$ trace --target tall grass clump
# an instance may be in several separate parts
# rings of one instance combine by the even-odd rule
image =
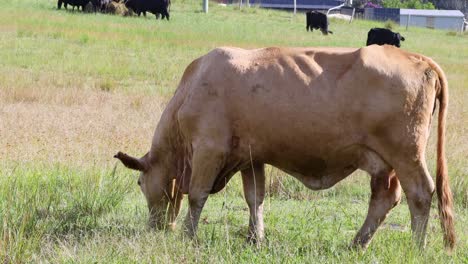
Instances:
[[[116,175],[115,171],[92,170],[80,171],[59,166],[49,169],[43,167],[25,168],[18,166],[9,170],[3,170],[0,174],[0,232],[2,239],[0,246],[0,258],[12,263],[27,262],[33,253],[40,247],[42,240],[46,238],[58,239],[69,236],[82,236],[98,226],[98,217],[102,216],[120,204],[127,192],[129,183],[127,179]]]
[[[463,171],[463,169],[455,169],[453,173],[451,173],[451,178],[450,185],[453,191],[454,203],[464,210],[468,210],[468,178],[467,180],[468,172],[466,167]]]
[[[387,29],[392,30],[396,27],[396,23],[392,20],[389,19],[385,21],[384,26]]]

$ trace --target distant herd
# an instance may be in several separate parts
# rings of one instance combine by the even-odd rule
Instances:
[[[69,4],[74,11],[75,7],[84,12],[87,7],[90,7],[91,11],[104,13],[113,12],[109,10],[114,10],[116,5],[120,5],[125,7],[129,13],[133,13],[139,16],[142,14],[146,17],[146,12],[149,12],[155,15],[156,19],[170,19],[169,10],[171,2],[170,0],[58,0],[57,8],[61,10],[62,4],[66,10]],[[385,28],[372,28],[368,33],[366,45],[368,46],[373,44],[382,45],[386,44],[401,47],[400,41],[404,41],[405,38],[399,34]],[[315,29],[321,31],[323,35],[333,34],[333,32],[328,29],[329,22],[326,14],[316,11],[308,11],[306,14],[306,30],[311,32]]]
[[[155,15],[157,20],[161,16],[162,19],[167,18],[165,19],[169,20],[169,8],[171,3],[170,0],[58,0],[57,8],[61,10],[62,4],[66,10],[69,4],[72,8],[73,11],[76,8],[84,12],[89,5],[93,12],[98,12],[106,13],[115,8],[116,5],[124,5],[126,8],[139,16],[143,13],[145,17],[147,11]]]

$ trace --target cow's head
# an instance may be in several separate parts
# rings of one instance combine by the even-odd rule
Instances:
[[[405,41],[405,38],[401,35],[398,33],[396,33],[399,40],[404,41]]]
[[[394,36],[395,40],[394,38],[394,45],[397,47],[401,47],[400,40],[403,41],[406,39],[398,33],[395,33]]]
[[[168,226],[168,224],[173,227],[176,215],[178,214],[178,206],[173,206],[178,203],[179,203],[182,198],[181,194],[175,192],[175,186],[172,185],[175,183],[170,176],[173,172],[171,170],[170,164],[166,164],[166,159],[163,157],[154,157],[148,153],[140,158],[135,158],[119,151],[114,157],[118,159],[128,168],[135,170],[140,171],[140,175],[137,182],[147,201],[149,212],[149,225],[158,229],[162,229]]]
[[[398,38],[402,41],[405,41],[405,38],[401,35],[399,34],[401,33],[397,33]]]

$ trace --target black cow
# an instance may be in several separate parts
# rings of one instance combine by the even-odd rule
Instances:
[[[63,3],[65,9],[67,9],[67,5],[70,5],[74,8],[72,9],[73,11],[75,7],[77,7],[78,11],[81,6],[83,13],[85,10],[86,5],[91,1],[89,0],[58,0],[57,5],[58,9],[61,9]]]
[[[306,27],[307,31],[315,29],[321,29],[319,30],[323,33],[322,34],[326,35],[329,33],[333,34],[333,32],[328,30],[328,25],[329,25],[327,17],[325,14],[315,11],[310,11],[306,13]]]
[[[368,36],[366,45],[368,46],[373,44],[382,45],[386,44],[393,45],[397,47],[400,47],[400,40],[403,41],[406,39],[398,33],[392,32],[391,30],[383,28],[373,28],[368,32]]]
[[[167,0],[128,0],[125,2],[125,6],[130,9],[134,12],[139,16],[140,16],[142,12],[145,17],[147,11],[154,14],[157,20],[159,18],[159,14],[161,14],[163,20],[165,17],[168,21],[169,20],[169,16],[168,7],[171,1]]]

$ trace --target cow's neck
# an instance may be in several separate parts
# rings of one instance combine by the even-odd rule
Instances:
[[[179,104],[173,100],[171,100],[162,115],[155,132],[150,152],[150,156],[155,157],[158,159],[163,159],[164,163],[168,170],[168,177],[177,180],[180,186],[181,182],[185,182],[188,189],[188,182],[190,175],[190,166],[187,161],[189,155],[187,155],[190,151],[186,148],[176,121],[176,115]],[[180,188],[184,189],[182,185]]]

